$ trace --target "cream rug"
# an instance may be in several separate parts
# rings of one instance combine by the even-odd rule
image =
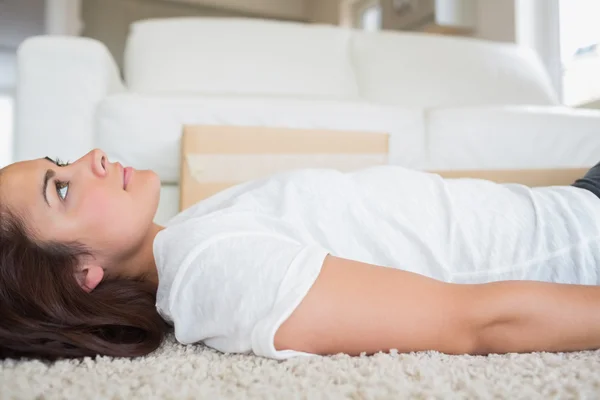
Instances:
[[[182,346],[175,343],[172,334],[162,347],[151,355],[135,360],[101,357],[79,361],[62,361],[47,365],[38,361],[19,362],[10,360],[1,363],[0,372],[1,399],[270,399],[392,399],[405,398],[428,399],[485,399],[489,398],[516,399],[600,399],[600,351],[569,353],[546,353],[479,356],[450,356],[434,352],[399,354],[395,352],[367,357],[351,357],[343,355],[305,359],[295,359],[282,362],[251,356],[223,355],[202,346]]]

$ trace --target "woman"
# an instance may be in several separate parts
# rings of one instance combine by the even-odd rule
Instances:
[[[572,186],[536,188],[469,179],[445,180],[436,175],[390,166],[376,167],[345,174],[331,170],[297,170],[238,185],[201,202],[175,217],[165,228],[152,223],[158,202],[160,183],[154,172],[135,170],[110,162],[102,151],[94,150],[71,165],[63,165],[48,158],[16,163],[0,170],[0,353],[2,357],[78,357],[90,355],[139,356],[158,348],[170,323],[174,327],[177,340],[184,344],[201,342],[220,351],[250,353],[281,360],[298,355],[346,353],[352,355],[396,349],[402,351],[436,350],[450,354],[468,354],[596,349],[600,347],[600,209],[598,167]]]

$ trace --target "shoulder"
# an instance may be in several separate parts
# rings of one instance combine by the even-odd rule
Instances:
[[[159,271],[159,295],[157,295],[157,306],[163,315],[173,322],[177,339],[184,344],[202,341],[218,350],[238,352],[252,350],[253,331],[270,312],[281,296],[289,295],[291,290],[304,282],[316,279],[326,253],[314,252],[314,245],[308,245],[270,230],[227,232],[209,239],[180,259],[179,265],[172,265],[173,273],[170,281],[162,279]]]
[[[233,232],[226,232],[216,235],[196,246],[186,254],[177,267],[176,277],[173,282],[171,290],[176,292],[188,289],[194,291],[198,289],[197,285],[213,288],[226,282],[228,287],[238,289],[256,280],[263,279],[258,277],[263,271],[270,271],[273,277],[283,270],[287,261],[292,258],[302,247],[301,243],[283,236],[269,232],[261,231],[237,231]]]
[[[168,226],[157,234],[153,244],[153,252],[159,276],[159,291],[167,287],[171,287],[176,276],[184,274],[189,265],[211,256],[235,256],[226,252],[226,247],[236,246],[236,254],[242,251],[248,238],[255,237],[271,232],[278,232],[274,227],[281,223],[255,213],[243,212],[234,212],[230,210],[223,210],[207,215],[194,216]]]

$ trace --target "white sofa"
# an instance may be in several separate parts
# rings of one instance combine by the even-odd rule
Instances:
[[[192,18],[141,21],[132,26],[125,56],[124,79],[120,78],[115,62],[101,42],[83,38],[45,36],[28,39],[18,51],[17,135],[15,139],[15,159],[20,160],[50,155],[73,160],[96,146],[104,149],[112,159],[134,167],[155,169],[163,181],[162,196],[156,220],[162,223],[178,212],[179,144],[182,124],[238,125],[380,131],[391,133],[390,163],[418,169],[489,169],[583,167],[593,165],[600,156],[600,112],[561,107],[541,62],[532,51],[514,45],[439,36],[391,32],[369,33],[335,27],[284,22],[237,19]]]

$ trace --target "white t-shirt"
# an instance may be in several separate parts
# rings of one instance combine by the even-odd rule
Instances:
[[[160,314],[174,326],[177,341],[186,344],[201,342],[222,352],[251,353],[277,359],[307,354],[289,350],[276,352],[273,342],[276,331],[302,300],[316,279],[327,254],[368,263],[411,271],[448,282],[475,283],[515,279],[600,285],[600,199],[587,190],[571,187],[530,188],[515,184],[496,184],[485,180],[465,179],[445,180],[437,175],[409,170],[396,166],[380,166],[349,173],[323,169],[297,170],[238,185],[217,194],[186,210],[171,220],[155,239],[154,252],[159,278],[156,306]]]

